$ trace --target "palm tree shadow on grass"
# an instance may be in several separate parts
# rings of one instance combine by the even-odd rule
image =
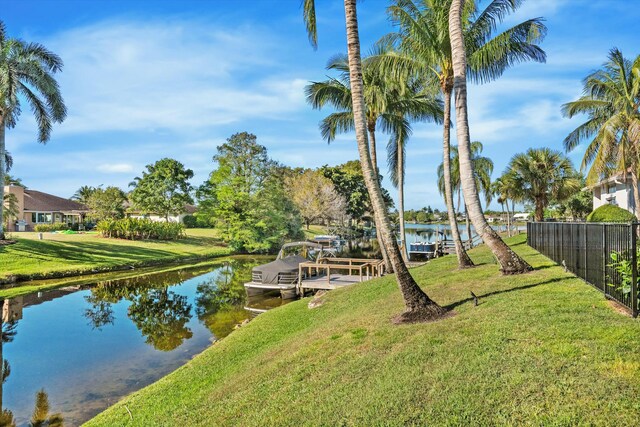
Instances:
[[[519,286],[507,289],[490,292],[482,295],[477,296],[479,300],[493,296],[501,294],[514,292],[528,289],[548,284],[559,282],[566,280],[566,277],[556,278],[540,282],[522,286]],[[474,297],[470,297],[450,304],[443,307],[449,311],[454,309],[457,307],[469,302],[474,302]]]

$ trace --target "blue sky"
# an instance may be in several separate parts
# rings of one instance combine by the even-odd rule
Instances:
[[[59,79],[69,111],[68,119],[54,129],[50,144],[38,145],[34,120],[25,108],[17,128],[7,131],[7,147],[15,159],[14,175],[21,177],[28,187],[67,197],[82,185],[116,185],[123,188],[149,164],[163,157],[174,157],[195,171],[194,185],[199,185],[214,167],[211,159],[217,147],[231,134],[244,130],[255,133],[272,158],[291,166],[312,167],[335,165],[358,157],[353,135],[342,135],[329,146],[320,136],[317,123],[331,110],[313,111],[305,102],[303,88],[310,81],[323,80],[328,73],[324,69],[329,56],[346,51],[343,8],[341,0],[317,0],[319,47],[315,52],[308,43],[302,21],[299,0],[177,1],[74,0],[0,0],[0,10],[10,36],[43,43],[62,57],[66,65]],[[582,78],[605,61],[610,48],[619,47],[628,58],[639,54],[640,6],[639,0],[529,0],[505,24],[539,16],[546,17],[549,32],[543,46],[549,56],[546,64],[524,64],[507,71],[499,81],[469,88],[471,137],[484,143],[486,155],[495,160],[495,178],[503,171],[512,155],[530,148],[544,146],[560,149],[563,138],[581,121],[562,118],[559,106],[580,96]],[[444,207],[436,187],[436,169],[441,160],[441,128],[432,124],[416,124],[408,149],[406,208]],[[389,1],[365,0],[358,3],[363,51],[392,29],[384,12]],[[379,158],[384,159],[386,137],[380,137]],[[583,152],[579,149],[569,155],[578,166]],[[388,180],[383,184],[395,195]],[[386,162],[381,161],[381,168],[386,174]]]

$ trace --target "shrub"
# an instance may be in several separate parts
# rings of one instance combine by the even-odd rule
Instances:
[[[46,232],[61,231],[70,229],[70,226],[66,223],[55,223],[51,224],[39,224],[35,225],[34,230],[37,232]]]
[[[175,240],[185,237],[184,227],[181,223],[165,222],[158,222],[147,219],[129,218],[121,219],[104,219],[97,224],[97,229],[103,237],[114,238],[121,238],[131,240],[144,240],[148,239],[167,240]]]
[[[193,215],[186,215],[183,220],[183,223],[186,228],[194,228],[198,227],[197,220],[195,216]]]
[[[636,220],[636,218],[634,214],[626,210],[614,205],[607,204],[602,206],[601,206],[589,214],[586,219],[587,222],[630,222]]]

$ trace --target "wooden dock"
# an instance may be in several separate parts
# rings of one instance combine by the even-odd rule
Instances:
[[[299,267],[298,282],[297,287],[299,295],[303,295],[308,290],[330,290],[369,280],[376,277],[381,277],[384,273],[385,266],[383,261],[378,259],[334,258],[322,258],[315,262],[300,263]]]

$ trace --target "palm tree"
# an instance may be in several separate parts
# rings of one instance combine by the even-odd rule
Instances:
[[[2,209],[3,213],[3,217],[7,226],[12,220],[17,218],[20,212],[19,207],[19,203],[18,199],[16,195],[11,193],[3,195],[3,204]]]
[[[458,148],[459,149],[461,185],[471,220],[477,232],[494,253],[504,274],[517,274],[532,270],[531,266],[514,252],[509,246],[505,244],[494,229],[487,222],[483,213],[473,172],[467,104],[467,86],[466,81],[467,67],[466,51],[462,17],[464,0],[452,0],[451,8],[449,14],[449,32],[451,45],[454,80],[455,102]],[[530,41],[530,35],[527,35],[526,40]]]
[[[530,149],[525,153],[517,154],[511,159],[507,169],[506,179],[511,180],[511,187],[517,189],[517,195],[520,200],[533,202],[535,206],[535,221],[544,221],[544,209],[552,202],[563,202],[580,190],[581,184],[580,179],[576,177],[576,173],[569,159],[560,152],[546,148]]]
[[[90,197],[95,191],[95,187],[84,185],[79,188],[74,194],[71,198],[71,200],[74,200],[86,205]]]
[[[52,123],[61,122],[66,118],[66,109],[58,85],[53,75],[61,70],[62,62],[60,58],[41,45],[7,37],[4,24],[0,20],[0,182],[4,182],[5,168],[5,128],[11,128],[15,126],[21,110],[20,99],[26,99],[32,110],[38,126],[38,141],[45,144],[50,138]],[[3,217],[0,209],[0,240],[4,238]],[[4,186],[0,186],[0,200],[4,199]]]
[[[449,38],[449,12],[451,0],[438,1],[432,0],[396,0],[389,10],[390,17],[399,28],[398,33],[393,33],[384,38],[380,43],[394,45],[397,52],[380,58],[381,66],[395,74],[417,73],[423,76],[432,77],[438,80],[444,101],[443,150],[443,169],[445,198],[460,268],[474,265],[464,250],[459,236],[453,204],[453,193],[450,183],[452,169],[449,163],[450,150],[451,100],[454,82],[451,45]],[[496,79],[508,68],[517,63],[531,60],[544,63],[546,54],[537,45],[547,32],[541,18],[531,19],[518,24],[494,36],[497,25],[507,15],[518,8],[522,2],[518,0],[492,0],[483,11],[476,10],[476,2],[469,2],[464,17],[463,35],[469,55],[468,71],[472,80],[483,83]]]
[[[508,172],[507,172],[498,178],[492,183],[491,188],[493,195],[497,196],[497,202],[501,204],[503,216],[505,213],[505,205],[506,207],[506,221],[507,233],[510,238],[511,234],[511,219],[513,212],[510,212],[509,207],[509,200],[515,200],[516,196],[513,186],[514,181]]]
[[[388,161],[392,183],[399,189],[400,233],[404,251],[406,245],[405,241],[403,204],[404,156],[405,145],[411,132],[410,121],[429,121],[442,122],[442,104],[432,93],[429,87],[425,87],[416,81],[396,81],[386,78],[378,67],[369,66],[365,60],[363,66],[364,95],[366,108],[367,126],[370,144],[370,150],[374,169],[377,169],[375,154],[376,129],[381,128],[384,132],[392,134],[388,147]],[[323,119],[320,126],[323,137],[329,142],[333,141],[337,133],[353,131],[354,125],[349,78],[348,59],[343,55],[339,55],[331,59],[326,69],[335,69],[341,72],[340,78],[319,82],[313,82],[306,87],[307,101],[317,110],[328,104],[339,110]]]
[[[406,309],[395,321],[400,322],[414,322],[437,318],[445,314],[446,310],[441,307],[427,296],[417,284],[411,275],[403,260],[394,236],[390,220],[386,212],[380,185],[373,167],[367,140],[366,111],[365,107],[361,57],[356,6],[356,0],[344,0],[350,81],[354,127],[363,174],[375,216],[379,225],[379,233],[395,272],[399,288],[403,296]],[[304,18],[311,43],[315,46],[317,42],[315,10],[315,0],[304,0],[303,7]]]
[[[488,206],[493,196],[493,192],[491,186],[491,176],[494,167],[493,162],[490,158],[481,155],[484,147],[480,141],[473,141],[471,145],[472,160],[474,176],[476,183],[476,187],[484,194],[485,198],[486,206]],[[453,166],[451,170],[451,183],[452,191],[458,192],[458,210],[460,207],[460,198],[461,184],[459,170],[460,161],[458,147],[454,145],[450,149],[451,155],[450,164]],[[438,187],[440,194],[445,194],[444,162],[439,165],[437,170],[438,180]],[[471,239],[471,235],[468,210],[465,202],[465,211],[467,230],[467,239]]]
[[[31,420],[29,424],[30,427],[62,427],[64,423],[61,413],[49,414],[50,408],[48,394],[42,389],[36,393],[36,400]]]
[[[640,192],[638,186],[638,175],[640,167],[640,55],[632,62],[624,57],[620,51],[614,48],[609,53],[608,60],[601,69],[587,76],[584,80],[583,96],[577,100],[563,105],[562,113],[569,118],[579,114],[586,114],[588,118],[586,122],[579,126],[564,139],[564,146],[567,151],[575,149],[582,140],[590,139],[581,164],[582,172],[591,164],[587,177],[587,184],[592,184],[613,172],[621,172],[626,176],[628,172],[631,176],[634,197],[636,217],[640,217]]]

